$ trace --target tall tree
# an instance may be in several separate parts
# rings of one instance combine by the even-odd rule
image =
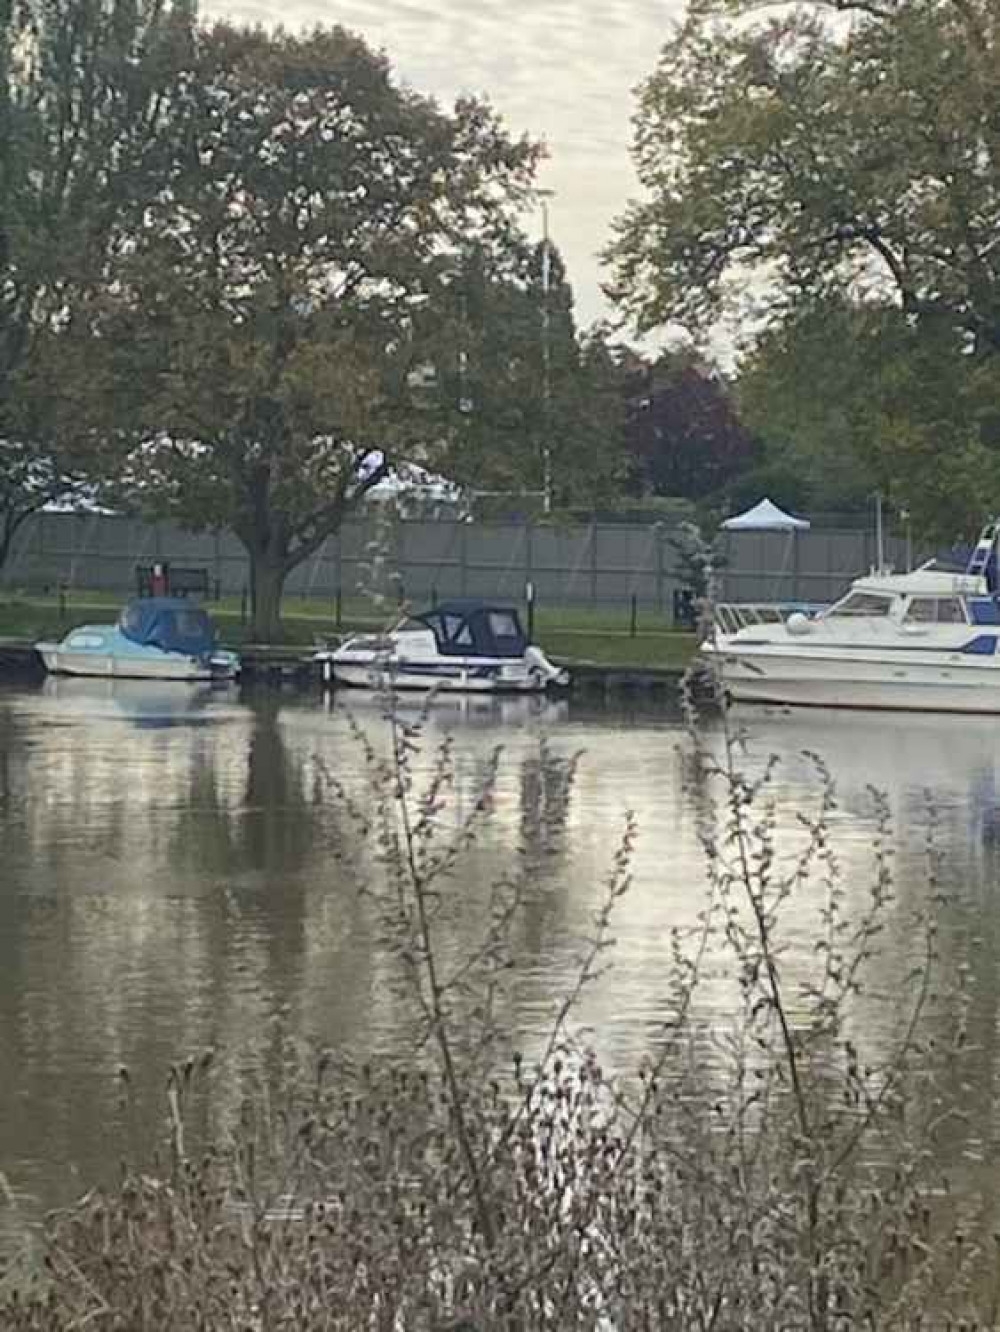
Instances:
[[[1000,82],[995,78],[1000,16],[995,0],[816,0],[762,19],[753,0],[699,0],[640,93],[634,156],[647,197],[626,210],[608,253],[616,295],[645,328],[673,320],[703,334],[728,310],[752,314],[756,326],[785,324],[783,355],[774,340],[763,349],[771,364],[813,361],[815,400],[829,402],[852,434],[862,424],[870,433],[865,466],[932,519],[926,497],[946,505],[942,522],[978,524],[996,466],[986,466],[979,485],[979,513],[970,505],[973,468],[986,464],[996,443],[989,387],[1000,352]],[[830,309],[853,310],[844,347],[845,320],[829,326],[826,356],[809,340]],[[847,361],[856,372],[850,403],[836,401]],[[801,418],[794,427],[808,436],[812,425]]]
[[[413,389],[413,371],[421,364],[428,321],[456,248],[474,241],[488,250],[506,243],[517,207],[527,199],[538,151],[533,144],[510,139],[488,107],[463,99],[450,114],[395,81],[389,62],[343,28],[319,29],[303,37],[219,25],[197,31],[191,59],[173,90],[168,140],[169,174],[141,229],[123,247],[112,288],[94,318],[117,354],[116,417],[135,442],[125,472],[134,499],[194,526],[229,526],[245,545],[250,559],[254,631],[264,639],[277,633],[282,589],[290,571],[316,551],[397,457],[433,466],[441,433],[425,397]]]
[[[730,390],[719,375],[687,354],[667,354],[634,376],[628,400],[626,439],[634,485],[643,493],[699,500],[718,495],[751,465],[754,441],[739,419]]]
[[[441,322],[431,368],[441,410],[452,412],[445,466],[450,476],[471,487],[513,495],[549,496],[555,505],[592,502],[618,486],[624,460],[622,442],[623,410],[614,350],[604,329],[580,332],[574,319],[572,290],[559,250],[544,245],[520,247],[490,259],[478,248],[458,256],[448,290],[448,317]]]
[[[789,503],[838,510],[862,508],[876,489],[898,509],[906,509],[926,537],[950,538],[979,529],[984,511],[1000,509],[1000,487],[994,453],[1000,448],[1000,401],[992,358],[968,355],[942,324],[915,325],[893,305],[828,300],[807,306],[766,331],[740,365],[738,393],[741,415],[761,443],[760,475],[777,479],[773,489]]]
[[[746,268],[757,270],[779,298],[822,295],[845,284],[893,293],[897,304],[916,320],[944,319],[979,352],[1000,349],[1000,251],[993,241],[1000,204],[1000,84],[995,77],[1000,11],[992,0],[887,0],[883,3],[810,3],[770,20],[754,20],[754,0],[700,0],[640,92],[634,156],[647,199],[632,204],[618,223],[610,252],[615,288],[627,308],[648,327],[673,318],[702,329],[731,301],[746,295]]]
[[[831,299],[808,304],[767,329],[740,359],[735,388],[741,418],[758,440],[758,456],[748,478],[752,488],[789,507],[842,512],[864,508],[874,490],[887,488],[888,479],[879,459],[879,422],[883,367],[887,364],[898,312],[889,305],[867,306]]]
[[[84,480],[97,446],[97,435],[88,426],[95,368],[87,359],[89,335],[83,307],[106,278],[109,248],[127,218],[136,216],[148,194],[167,91],[190,29],[190,6],[181,0],[0,0],[0,568],[7,557],[16,533],[30,515],[52,499],[74,494]]]

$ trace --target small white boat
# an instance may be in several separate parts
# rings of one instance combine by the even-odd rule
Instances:
[[[540,693],[548,689],[569,685],[568,672],[551,662],[539,648],[529,643],[515,608],[493,602],[464,600],[448,602],[408,619],[385,635],[362,634],[348,638],[341,646],[319,650],[313,658],[322,666],[324,678],[344,685],[376,690],[457,691],[476,693]]]
[[[842,599],[813,617],[800,612],[747,624],[733,632],[719,625],[700,650],[733,700],[760,703],[974,713],[1000,713],[1000,600],[997,595],[997,524],[986,527],[964,573],[936,567],[933,561],[908,574],[872,573],[856,580]]]
[[[60,642],[39,642],[35,646],[49,673],[71,676],[188,681],[230,680],[239,674],[240,662],[236,654],[217,648],[214,626],[204,609],[183,598],[149,597],[129,601],[116,624],[83,625],[70,631]]]

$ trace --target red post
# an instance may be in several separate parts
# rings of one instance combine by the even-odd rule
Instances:
[[[165,563],[154,563],[152,567],[151,588],[151,594],[156,597],[168,595],[169,586],[168,567]]]

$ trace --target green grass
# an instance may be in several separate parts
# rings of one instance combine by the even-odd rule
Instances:
[[[626,635],[607,633],[572,631],[539,632],[536,625],[536,636],[548,655],[559,662],[639,669],[683,671],[689,664],[697,648],[697,637],[692,633],[671,632],[640,634],[633,638]]]
[[[534,636],[549,655],[561,661],[639,668],[683,669],[691,659],[697,643],[692,634],[672,631],[661,614],[640,607],[637,636],[630,636],[630,608],[537,607]],[[115,594],[81,591],[69,594],[61,611],[58,596],[13,595],[0,600],[0,637],[29,641],[60,637],[72,627],[87,622],[106,622],[115,618],[124,598]],[[288,597],[283,604],[283,640],[290,645],[306,647],[337,634],[333,604],[328,600]],[[340,633],[354,629],[392,626],[400,616],[396,606],[377,607],[360,599],[343,602]],[[241,647],[250,640],[239,598],[227,598],[206,605],[216,622],[223,643]]]

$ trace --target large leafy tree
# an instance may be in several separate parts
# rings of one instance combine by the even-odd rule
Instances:
[[[649,197],[631,205],[620,221],[610,255],[621,300],[648,326],[673,318],[704,328],[732,298],[746,294],[738,277],[751,265],[781,297],[824,292],[848,282],[892,292],[905,312],[919,319],[946,319],[983,351],[1000,348],[1000,249],[994,244],[1000,197],[1000,87],[994,71],[1000,13],[992,0],[921,0],[853,5],[846,0],[834,6],[814,3],[765,21],[747,21],[752,4],[702,3],[665,50],[660,65],[641,90],[635,142],[636,168]]]
[[[157,172],[156,147],[166,108],[166,95],[190,32],[190,6],[179,0],[0,0],[0,568],[27,517],[52,499],[72,497],[99,463],[99,435],[90,427],[96,363],[88,354],[89,326],[83,310],[106,278],[110,247],[128,218],[135,218]]]
[[[1000,501],[994,458],[1000,442],[1000,402],[993,358],[968,355],[942,325],[916,326],[893,305],[829,300],[806,307],[765,332],[741,364],[737,392],[742,416],[761,442],[761,477],[776,478],[771,488],[789,503],[842,511],[862,508],[875,490],[909,513],[925,536],[947,538],[978,528],[984,509]]]
[[[726,311],[750,312],[759,325],[786,321],[789,338],[814,325],[802,311],[855,307],[848,360],[876,353],[883,370],[879,393],[862,392],[858,412],[878,434],[874,467],[932,489],[942,461],[967,477],[971,459],[993,443],[983,425],[993,412],[982,400],[1000,344],[1000,81],[996,79],[1000,10],[992,0],[840,0],[762,14],[753,3],[700,0],[640,92],[634,155],[645,194],[620,218],[609,254],[615,292],[631,315],[646,329],[673,320],[704,334]],[[831,329],[828,358],[814,359],[814,392],[832,402],[841,345]],[[941,422],[957,394],[967,403],[935,445],[928,437],[927,421]],[[904,383],[921,389],[907,404]]]
[[[574,318],[572,289],[559,251],[545,246],[519,246],[490,257],[478,246],[456,257],[431,364],[438,406],[449,421],[445,466],[450,476],[475,490],[543,496],[546,490],[555,506],[595,501],[617,486],[623,468],[621,379],[606,331],[597,328],[581,333]]]
[[[127,236],[111,286],[93,317],[116,352],[115,420],[134,442],[124,473],[134,500],[195,526],[230,526],[246,547],[250,560],[254,631],[263,638],[277,633],[282,589],[289,572],[316,550],[397,457],[433,466],[446,433],[414,376],[426,358],[430,326],[457,249],[474,241],[488,251],[508,244],[515,213],[529,192],[538,149],[509,137],[487,107],[466,99],[450,113],[397,83],[387,60],[343,29],[318,30],[302,37],[219,25],[198,30],[189,64],[177,80],[164,147],[170,168],[140,230]]]
[[[810,303],[764,331],[740,361],[735,387],[740,416],[758,440],[758,454],[740,498],[769,495],[785,507],[843,512],[865,509],[873,491],[889,489],[889,478],[879,453],[882,399],[887,365],[898,315],[890,305],[867,307],[835,300]]]

